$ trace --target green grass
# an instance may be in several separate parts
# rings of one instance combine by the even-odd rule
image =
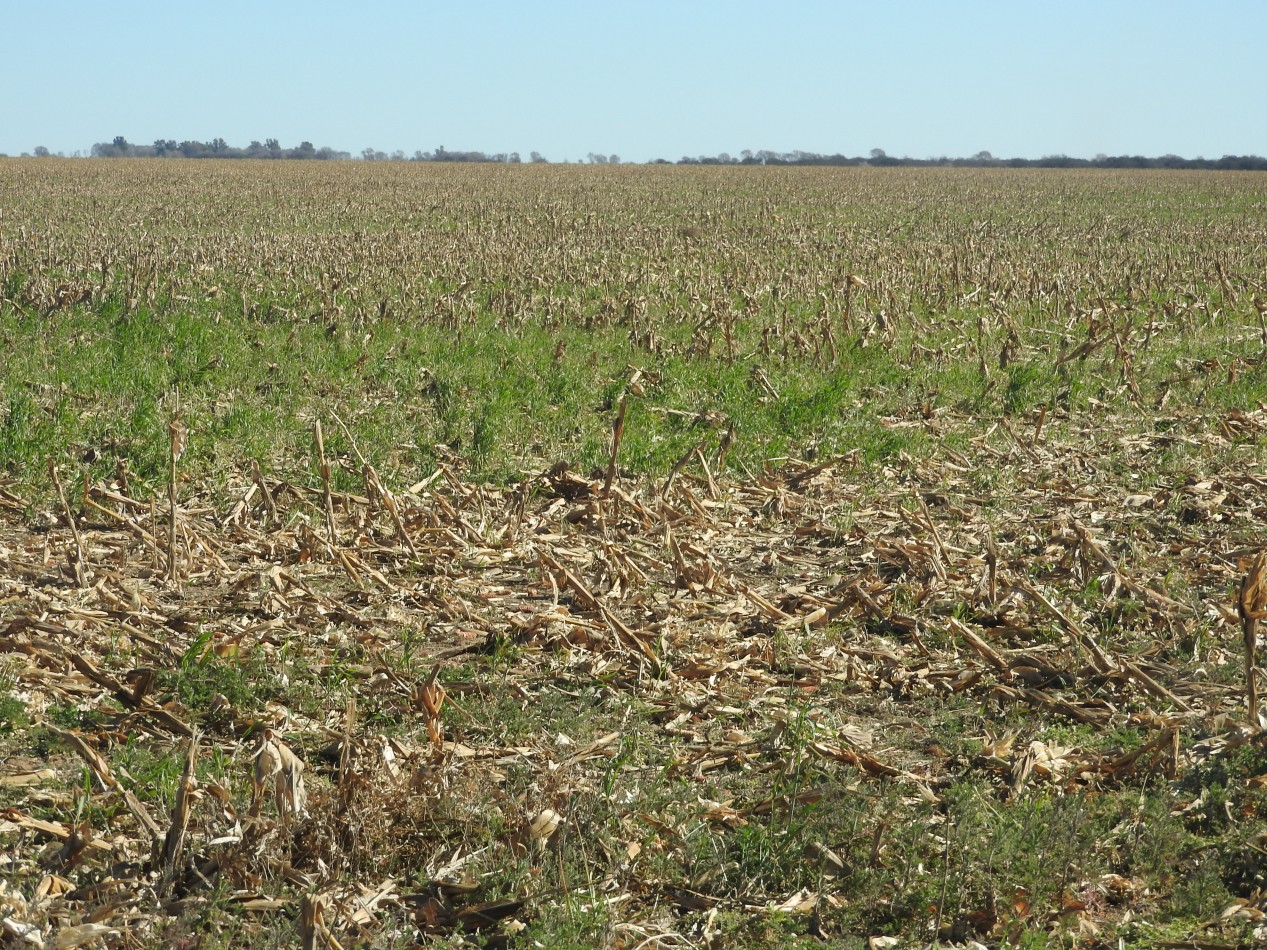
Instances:
[[[661,476],[701,439],[713,453],[722,435],[665,410],[730,420],[737,436],[727,463],[736,471],[755,471],[771,456],[842,454],[857,449],[868,463],[925,450],[929,442],[921,428],[896,428],[881,420],[917,418],[922,407],[1026,419],[1041,408],[1070,412],[1093,398],[1103,407],[1125,409],[1131,401],[1108,347],[1087,360],[1056,365],[1053,356],[1035,353],[985,376],[969,361],[901,357],[916,339],[926,351],[951,349],[960,329],[949,325],[931,337],[901,329],[894,344],[859,347],[845,340],[832,366],[761,352],[760,328],[738,329],[737,359],[692,355],[685,347],[649,352],[617,327],[548,329],[530,322],[509,327],[492,312],[477,313],[458,335],[437,326],[380,321],[365,326],[261,322],[259,301],[165,304],[124,311],[111,296],[92,307],[81,305],[40,322],[0,304],[0,335],[11,355],[0,372],[0,470],[39,486],[49,460],[102,477],[122,458],[140,483],[157,493],[166,474],[167,425],[178,404],[191,438],[181,469],[186,480],[215,478],[252,457],[270,471],[311,455],[311,425],[323,421],[340,489],[360,485],[358,451],[392,481],[414,480],[434,468],[437,448],[464,457],[472,477],[506,483],[561,460],[585,470],[606,465],[615,407],[635,366],[643,371],[646,396],[631,402],[620,462],[629,471]],[[1225,409],[1251,407],[1267,396],[1267,375],[1247,343],[1239,373],[1171,374],[1168,366],[1229,359],[1225,335],[1215,331],[1168,344],[1172,355],[1136,365],[1147,400],[1170,388],[1173,399]],[[754,382],[763,372],[773,393]]]

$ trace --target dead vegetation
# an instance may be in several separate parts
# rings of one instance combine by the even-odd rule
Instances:
[[[838,883],[868,867],[896,873],[895,820],[919,823],[929,855],[947,846],[945,795],[970,784],[999,808],[1035,796],[1099,796],[1118,789],[1161,788],[1175,815],[1201,814],[1207,793],[1184,779],[1247,750],[1267,773],[1258,719],[1247,710],[1240,635],[1261,613],[1253,535],[1267,509],[1264,473],[1223,464],[1237,449],[1219,434],[1179,430],[1194,450],[1187,478],[1143,492],[1116,466],[1125,449],[1103,431],[1051,420],[1041,440],[991,431],[971,439],[972,453],[899,459],[877,474],[849,458],[777,464],[749,483],[716,475],[711,444],[662,483],[553,469],[501,490],[466,482],[455,462],[423,483],[390,492],[366,466],[364,493],[333,492],[244,473],[226,510],[187,497],[170,513],[131,497],[119,482],[83,486],[71,517],[49,510],[32,533],[11,496],[5,509],[3,671],[35,724],[57,707],[76,711],[78,728],[41,725],[48,758],[10,758],[3,768],[6,932],[29,942],[101,934],[140,945],[170,939],[169,917],[195,917],[213,901],[228,916],[291,919],[309,947],[414,941],[443,934],[512,934],[564,898],[592,914],[601,908],[610,944],[717,940],[720,909],[810,915],[826,934],[853,898]],[[1081,858],[1055,870],[1063,882],[1040,902],[987,891],[938,904],[924,934],[984,938],[1057,921],[1086,937],[1147,907],[1158,881]],[[692,878],[691,836],[729,837],[851,799],[890,802],[845,838],[795,841],[796,887],[782,893],[728,876],[726,862]],[[1261,821],[1263,773],[1225,791],[1247,817]],[[168,765],[165,785],[117,763],[122,748]],[[536,705],[553,694],[579,707],[540,733]],[[1226,909],[1232,921],[1260,919],[1254,889]],[[694,790],[661,812],[650,806],[666,782]],[[605,732],[583,721],[582,706],[621,711]],[[510,737],[499,703],[523,708],[527,731]],[[884,920],[883,901],[875,897],[854,922]],[[987,499],[976,482],[986,464],[1000,477]]]

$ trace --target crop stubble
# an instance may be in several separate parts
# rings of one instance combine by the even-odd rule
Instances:
[[[0,871],[5,928],[149,944],[201,926],[234,942],[405,945],[464,932],[495,938],[565,933],[578,944],[778,944],[797,936],[1006,941],[1247,941],[1263,919],[1266,758],[1254,683],[1267,477],[1262,471],[1264,184],[1259,175],[896,170],[604,168],[54,161],[5,164],[0,329],[20,365],[6,369],[0,493],[0,683],[7,684],[0,834],[13,851]],[[512,372],[521,345],[530,375],[571,379],[554,406],[486,404],[472,417],[449,403],[480,402],[479,381]],[[224,421],[244,406],[270,425],[267,453]],[[453,359],[506,361],[467,378],[425,339],[470,345]]]

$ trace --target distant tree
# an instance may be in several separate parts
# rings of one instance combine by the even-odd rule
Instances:
[[[507,160],[509,163],[516,164],[521,163],[520,153],[516,152],[511,152]]]
[[[46,147],[41,145],[42,146],[36,146],[34,150],[34,156],[39,158],[50,157],[50,152]]]
[[[872,148],[869,153],[871,160],[882,160],[886,158],[887,154],[883,148]]]
[[[548,163],[548,161],[539,151],[530,151],[530,162],[535,163]]]
[[[982,150],[975,154],[972,158],[973,161],[980,162],[992,162],[994,159],[992,153],[987,150]]]
[[[212,157],[233,159],[269,157],[273,158],[342,160],[351,158],[351,154],[326,147],[317,150],[310,142],[304,142],[296,149],[282,149],[277,139],[268,139],[263,144],[253,139],[247,148],[233,148],[222,138],[215,138],[208,142],[186,140],[178,143],[170,139],[156,139],[152,145],[133,145],[120,135],[112,141],[93,144],[90,154],[95,157],[162,157],[178,155],[188,158],[205,158]]]

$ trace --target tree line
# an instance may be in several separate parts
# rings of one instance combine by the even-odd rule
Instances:
[[[1255,155],[1225,155],[1215,160],[1199,157],[1191,159],[1172,154],[1155,157],[1136,155],[1107,156],[1102,154],[1089,159],[1059,154],[1035,159],[1017,158],[997,158],[986,150],[964,158],[939,157],[923,159],[891,156],[878,147],[861,157],[800,151],[744,150],[735,155],[725,152],[715,155],[685,156],[674,162],[659,157],[648,164],[711,165],[856,166],[942,166],[946,167],[1249,170],[1267,171],[1267,158]],[[315,147],[307,140],[292,148],[283,148],[277,139],[253,140],[245,148],[229,146],[221,137],[208,141],[159,139],[148,145],[131,143],[121,135],[111,141],[93,144],[90,155],[107,158],[128,157],[180,158],[350,160],[353,154],[328,147]],[[372,148],[362,149],[360,160],[385,161],[503,163],[520,164],[523,160],[518,152],[487,153],[476,150],[453,150],[440,146],[430,151],[418,150],[409,155],[400,149],[389,153]],[[620,156],[590,152],[584,160],[591,164],[621,164]],[[548,158],[533,150],[526,161],[533,163],[548,163]],[[38,158],[51,154],[41,145],[33,151]]]
[[[91,156],[105,158],[195,158],[307,160],[351,160],[352,153],[327,147],[316,147],[306,140],[294,148],[283,148],[277,139],[253,140],[244,148],[230,146],[220,137],[208,141],[159,139],[148,145],[132,143],[123,136],[117,136],[110,142],[98,142],[91,147]],[[519,152],[487,154],[481,151],[450,150],[441,146],[431,151],[415,151],[410,157],[400,150],[389,153],[372,148],[363,149],[359,159],[371,161],[493,162],[502,163],[521,163]],[[530,152],[529,161],[543,163],[547,161],[539,152]],[[38,158],[49,154],[47,148],[37,147],[35,153]]]
[[[922,159],[892,156],[877,147],[866,156],[827,155],[803,151],[781,152],[744,150],[736,157],[724,152],[716,156],[682,157],[675,164],[700,165],[756,165],[903,166],[1025,168],[1092,168],[1230,170],[1267,170],[1267,158],[1254,155],[1225,155],[1218,159],[1195,158],[1191,159],[1172,154],[1153,157],[1134,155],[1110,156],[1101,154],[1089,159],[1072,157],[1061,154],[1034,159],[1016,158],[996,158],[987,150],[965,158],[942,157]],[[666,159],[655,159],[652,164],[670,164]]]
[[[223,138],[215,138],[205,142],[194,140],[177,141],[172,139],[158,139],[149,145],[131,143],[123,136],[116,136],[112,141],[93,144],[90,152],[93,157],[113,158],[132,157],[223,158],[343,160],[352,158],[350,153],[327,147],[314,147],[311,142],[305,141],[293,148],[283,148],[277,139],[254,140],[245,148],[229,146]]]

